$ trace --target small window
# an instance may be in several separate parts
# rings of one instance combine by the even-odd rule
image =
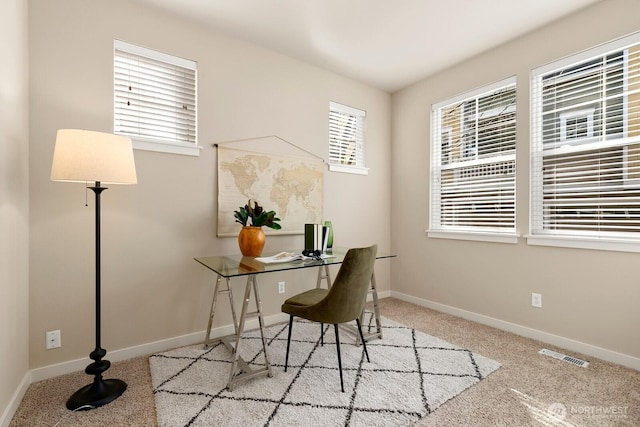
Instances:
[[[115,40],[114,45],[114,133],[131,137],[134,148],[138,149],[198,156],[200,148],[197,144],[196,84],[197,80],[197,66],[196,62]]]
[[[516,212],[515,208],[516,144],[516,91],[515,78],[510,78],[446,100],[432,106],[431,163],[431,198],[430,237],[499,241],[513,243],[517,239],[515,226]]]
[[[593,125],[594,109],[588,109],[569,112],[560,113],[560,141],[573,142],[579,140],[583,140],[593,137]]]
[[[364,120],[367,112],[358,109],[343,105],[334,102],[330,102],[329,115],[329,170],[359,174],[368,174],[368,170],[365,166],[364,155]]]

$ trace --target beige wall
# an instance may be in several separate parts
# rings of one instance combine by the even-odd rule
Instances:
[[[399,257],[376,266],[380,290],[400,293],[554,334],[640,358],[638,301],[637,254],[527,246],[523,238],[518,245],[428,239],[429,108],[432,103],[514,74],[518,75],[518,221],[520,234],[526,234],[528,221],[528,75],[530,68],[640,29],[637,20],[640,4],[635,0],[607,0],[569,18],[422,81],[390,97],[387,93],[246,43],[226,37],[168,15],[121,0],[29,0],[29,124],[27,129],[26,5],[22,0],[12,0],[1,7],[3,37],[17,42],[1,44],[11,59],[0,68],[2,196],[2,278],[0,284],[1,377],[0,408],[5,408],[27,370],[85,357],[94,347],[93,312],[93,201],[86,207],[83,185],[50,182],[49,176],[56,129],[69,127],[105,131],[112,130],[112,42],[116,38],[199,61],[199,136],[202,153],[198,158],[136,151],[139,186],[113,186],[103,194],[103,346],[111,351],[204,330],[211,294],[212,275],[192,260],[194,256],[237,252],[235,238],[215,238],[216,204],[215,142],[275,134],[327,158],[327,108],[330,100],[367,110],[367,165],[372,169],[367,177],[325,172],[324,216],[333,222],[339,247],[379,242],[381,250],[398,252]],[[268,315],[278,313],[282,296],[273,294],[281,277],[263,277],[263,300]],[[301,246],[302,236],[280,236],[267,240],[267,252]],[[303,289],[316,279],[305,274],[288,274],[286,296]],[[44,351],[46,330],[62,330],[62,349]],[[543,293],[544,309],[530,308],[530,292]],[[221,324],[230,322],[228,311],[222,308]],[[25,340],[28,323],[29,349]]]
[[[0,66],[0,362],[0,423],[6,409],[27,376],[29,370],[28,361],[28,255],[28,222],[29,218],[28,187],[28,61],[27,4],[21,0],[8,0],[0,3],[0,55],[3,59]]]
[[[640,294],[639,255],[634,253],[528,246],[523,236],[517,245],[427,238],[429,203],[429,175],[430,105],[452,96],[513,75],[517,76],[517,112],[517,229],[522,236],[528,232],[529,148],[529,72],[532,68],[639,30],[640,3],[636,0],[607,0],[553,24],[421,81],[392,95],[392,246],[399,256],[392,266],[392,290],[399,295],[446,306],[555,335],[636,358],[640,358],[640,311],[638,305]],[[531,292],[543,294],[543,309],[531,308]]]
[[[51,182],[49,178],[56,129],[79,128],[102,131],[112,131],[112,47],[114,38],[198,61],[199,144],[204,147],[199,158],[135,150],[138,186],[113,186],[102,195],[102,270],[103,297],[102,346],[111,351],[205,330],[214,277],[192,257],[239,252],[235,238],[216,238],[216,153],[211,143],[276,134],[324,158],[328,157],[328,106],[330,100],[367,110],[367,164],[371,169],[368,176],[324,172],[324,217],[333,221],[336,246],[355,246],[378,242],[382,251],[390,250],[390,94],[261,48],[222,36],[178,18],[125,1],[69,0],[31,0],[29,13],[31,74],[30,81],[30,155],[31,221],[30,278],[31,286],[29,339],[31,369],[88,356],[94,345],[94,246],[93,200],[85,207],[85,189],[81,184]],[[265,314],[279,314],[283,295],[276,294],[278,275],[260,277]],[[303,236],[269,236],[265,251],[302,248]],[[316,282],[314,274],[287,274],[287,297]],[[56,329],[62,332],[62,348],[45,351],[44,332]],[[389,291],[389,261],[376,266],[381,289]],[[217,325],[231,323],[228,309],[221,303],[222,318]]]

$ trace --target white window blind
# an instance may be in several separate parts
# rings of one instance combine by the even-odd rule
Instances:
[[[515,233],[515,192],[516,106],[516,91],[515,78],[510,78],[432,105],[431,115],[432,122],[431,147],[431,210],[430,231],[449,231],[477,233]]]
[[[196,121],[196,62],[115,40],[114,45],[114,133],[129,136],[134,142],[134,147],[144,149],[147,145],[136,147],[136,143],[155,143],[162,151],[173,152],[173,149],[162,150],[163,146],[196,147],[197,142]]]
[[[330,102],[329,115],[329,164],[330,170],[337,170],[345,172],[366,173],[364,150],[364,120],[367,112],[361,110],[333,102]]]
[[[532,122],[531,131],[532,169],[531,234],[541,236],[563,236],[592,239],[640,239],[640,36],[634,35],[561,60],[532,71]]]

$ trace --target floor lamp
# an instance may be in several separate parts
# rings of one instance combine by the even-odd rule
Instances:
[[[57,132],[52,165],[51,177],[52,181],[82,182],[95,182],[95,186],[89,187],[95,194],[95,332],[96,346],[89,356],[94,362],[85,367],[85,373],[94,376],[94,382],[76,391],[68,400],[66,405],[69,410],[92,409],[107,404],[121,395],[127,389],[127,383],[118,379],[103,379],[102,375],[110,366],[110,362],[103,359],[107,352],[101,347],[100,338],[101,329],[100,250],[100,194],[108,188],[100,184],[136,184],[137,180],[131,140],[126,137],[105,133],[71,129],[62,129]]]

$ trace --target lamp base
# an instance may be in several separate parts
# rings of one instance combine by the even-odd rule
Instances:
[[[107,404],[119,397],[126,389],[127,385],[124,381],[117,379],[109,379],[105,380],[97,376],[92,383],[76,391],[67,401],[66,406],[69,410],[87,410],[96,408]]]

